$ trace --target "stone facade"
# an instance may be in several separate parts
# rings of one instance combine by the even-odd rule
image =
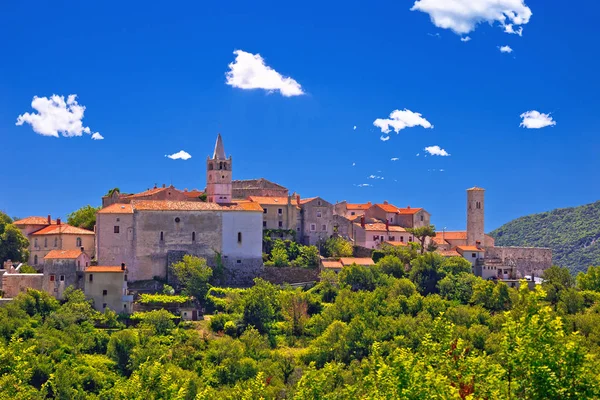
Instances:
[[[207,188],[206,186],[207,201],[222,204],[227,204],[232,202],[232,157],[226,158],[222,139],[219,133],[216,143],[213,158],[207,157]]]
[[[352,227],[352,221],[341,215],[334,214],[333,219],[334,233],[336,233],[343,238],[347,240],[351,240],[353,232]]]
[[[29,289],[33,289],[41,291],[43,290],[43,274],[29,274],[11,273],[7,272],[2,275],[2,289],[4,298],[14,298],[19,294],[25,292]]]
[[[412,208],[409,206],[406,208],[400,208],[390,204],[386,201],[381,204],[375,204],[368,208],[364,214],[366,218],[373,218],[394,225],[400,226],[406,228],[415,228],[430,225],[430,214],[425,210],[421,208]]]
[[[321,241],[326,240],[332,236],[334,232],[334,205],[319,197],[304,199],[300,200],[301,214],[301,242],[306,245],[315,245]]]
[[[263,217],[262,226],[264,230],[291,230],[295,231],[297,237],[301,236],[301,217],[299,201],[296,195],[280,197],[249,196],[247,199],[258,204],[263,208]]]
[[[288,197],[289,193],[288,189],[282,186],[262,178],[258,179],[244,180],[236,180],[232,181],[232,195],[234,199],[244,199],[250,196],[269,197]]]
[[[548,248],[505,247],[494,247],[490,248],[486,248],[486,255],[485,253],[486,263],[492,264],[499,263],[502,265],[514,266],[520,278],[529,275],[533,275],[537,277],[541,276],[544,271],[552,266],[552,250]]]
[[[343,216],[350,219],[364,215],[366,211],[372,206],[371,202],[366,203],[362,204],[349,203],[345,201],[337,202],[334,206],[334,213],[337,215]]]
[[[149,188],[145,191],[134,194],[122,194],[118,189],[112,192],[111,195],[102,196],[102,207],[104,208],[116,203],[127,204],[134,200],[168,200],[179,201],[194,200],[193,195],[197,192],[199,196],[202,192],[194,191],[190,192],[177,190],[173,185],[167,187],[164,183],[161,188],[155,185],[153,188]]]
[[[484,198],[485,190],[480,188],[475,187],[467,190],[467,245],[472,246],[478,245],[483,245],[485,240],[484,219]]]
[[[90,264],[91,260],[90,256],[83,251],[60,251],[56,250],[50,252],[44,259],[43,276],[44,274],[43,286],[43,290],[58,299],[63,299],[63,294],[65,289],[70,286],[76,289],[83,289],[83,272]]]
[[[127,270],[124,264],[120,266],[91,266],[86,269],[84,273],[84,290],[86,297],[93,300],[94,308],[102,313],[107,307],[118,313],[132,313],[133,297],[127,293]]]

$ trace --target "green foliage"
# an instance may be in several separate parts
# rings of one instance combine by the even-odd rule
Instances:
[[[253,326],[262,333],[266,332],[268,325],[276,319],[279,313],[280,305],[276,288],[270,283],[259,278],[254,279],[254,286],[247,291],[243,298],[243,321],[246,326]]]
[[[406,275],[405,264],[397,257],[393,255],[387,255],[382,258],[378,261],[376,265],[382,272],[392,276],[396,278],[401,278]]]
[[[69,225],[74,226],[85,229],[93,230],[96,223],[96,214],[102,207],[92,207],[91,205],[87,205],[67,215],[67,221]]]
[[[185,255],[182,261],[172,264],[171,267],[178,281],[183,286],[183,293],[188,296],[193,296],[200,301],[204,301],[209,287],[209,281],[212,276],[212,270],[207,264],[205,259],[189,255]]]
[[[284,267],[303,267],[314,268],[318,267],[320,261],[318,249],[316,246],[306,246],[300,245],[294,241],[290,240],[285,240],[275,239],[270,242],[270,250],[266,257],[265,266]]]
[[[577,286],[582,290],[588,290],[593,291],[600,292],[600,266],[596,267],[592,266],[588,268],[587,273],[580,272],[577,276]]]
[[[120,193],[120,189],[118,187],[114,187],[116,188],[113,188],[109,190],[108,191],[106,195],[107,196],[109,197],[113,195],[113,193],[118,192],[116,193]]]
[[[20,267],[19,272],[25,274],[34,274],[39,272],[33,267],[27,264],[25,264]]]
[[[206,193],[202,193],[202,194],[198,196],[198,199],[202,202],[206,202],[207,200],[207,195]]]
[[[347,286],[352,290],[357,291],[363,290],[374,291],[379,282],[383,282],[383,278],[378,268],[374,268],[353,264],[343,268],[339,275],[339,284]]]
[[[136,312],[131,315],[131,320],[136,320],[141,322],[140,326],[144,328],[151,329],[156,335],[167,335],[175,326],[173,320],[179,318],[179,317],[163,309],[158,310],[154,310],[147,312]]]
[[[10,259],[15,262],[22,262],[27,261],[29,254],[28,248],[29,242],[27,239],[16,226],[12,224],[12,219],[6,214],[0,211],[0,266],[5,261]]]
[[[572,208],[557,209],[552,211],[523,217],[514,220],[493,231],[489,234],[496,239],[496,246],[513,246],[546,247],[552,248],[554,263],[568,268],[574,274],[585,271],[590,265],[600,265],[600,241],[596,240],[600,237],[600,225],[596,222],[600,220],[600,201],[594,203]]]
[[[167,305],[170,304],[184,304],[190,300],[189,296],[183,295],[154,294],[141,294],[137,302],[141,304]]]
[[[431,225],[427,226],[413,228],[407,228],[406,231],[410,233],[419,241],[422,255],[425,250],[425,242],[428,237],[435,237],[436,233],[435,226]]]
[[[324,249],[324,256],[327,257],[337,258],[342,257],[350,257],[353,255],[353,251],[352,244],[341,237],[338,236],[327,239],[323,247]]]

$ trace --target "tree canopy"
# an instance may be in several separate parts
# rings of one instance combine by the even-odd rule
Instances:
[[[28,249],[29,245],[29,241],[13,223],[12,219],[6,214],[0,211],[0,267],[3,261],[10,260],[17,262],[23,262],[27,261],[29,257],[29,253]]]
[[[85,229],[93,230],[96,223],[96,214],[102,207],[92,207],[91,205],[87,205],[67,215],[67,223],[72,226],[74,226]]]

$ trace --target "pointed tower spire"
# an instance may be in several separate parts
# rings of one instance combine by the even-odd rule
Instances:
[[[224,148],[221,136],[219,132],[216,142],[213,157],[213,159],[224,160],[226,159]]]

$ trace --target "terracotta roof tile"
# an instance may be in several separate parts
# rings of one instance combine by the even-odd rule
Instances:
[[[394,225],[389,225],[386,230],[386,224],[381,222],[378,222],[374,223],[366,223],[364,228],[366,231],[370,231],[387,232],[385,231],[394,232],[406,232],[406,229],[402,227]],[[355,222],[354,224],[359,228],[361,228],[361,224]]]
[[[48,226],[31,234],[35,236],[40,235],[72,234],[75,235],[94,235],[93,231],[71,226],[67,224],[63,224],[59,225],[52,225]]]
[[[132,214],[133,212],[133,208],[131,204],[124,204],[116,203],[101,209],[97,212],[100,214]]]
[[[449,231],[451,232],[448,231],[444,232],[436,232],[436,237],[437,237],[444,240],[466,240],[467,238],[467,232],[465,231],[453,231],[455,232]]]
[[[123,268],[120,266],[90,266],[85,269],[85,272],[92,273],[124,273],[125,271],[121,269]]]
[[[361,258],[347,257],[343,257],[341,258],[340,259],[340,263],[345,266],[351,265],[354,264],[365,266],[371,265],[375,265],[375,262],[370,258]]]
[[[449,251],[441,250],[436,250],[436,252],[445,257],[458,257],[462,256],[456,251],[454,250],[447,250]]]
[[[343,268],[343,266],[341,262],[337,261],[321,261],[322,265],[324,268],[341,269]]]
[[[254,202],[258,203],[262,205],[287,205],[288,203],[288,198],[286,197],[277,197],[257,196],[249,196],[248,199]],[[292,201],[293,204],[296,201]]]
[[[15,225],[48,225],[48,218],[46,217],[31,216],[23,219],[18,220],[12,223]],[[51,224],[56,224],[56,220],[51,220]]]
[[[347,203],[346,205],[346,209],[349,210],[366,210],[372,206],[371,202],[367,202],[369,203],[359,204],[355,204]]]
[[[395,241],[387,241],[384,243],[386,243],[393,246],[407,246],[409,245],[405,242]]]
[[[318,198],[319,197],[313,197],[309,198],[305,198],[300,200],[300,204],[305,204],[314,200]]]
[[[483,252],[486,250],[477,247],[475,246],[457,246],[457,249],[461,250],[459,251],[476,252]]]
[[[385,212],[390,213],[403,214],[408,215],[412,215],[417,213],[423,209],[421,208],[413,208],[409,207],[405,208],[400,208],[390,204],[376,204],[376,206],[384,210]]]
[[[204,192],[195,189],[191,191],[185,191],[183,192],[186,197],[191,198],[197,198],[200,196],[204,194]]]
[[[43,258],[46,259],[75,259],[79,257],[82,253],[82,251],[80,250],[52,250]]]
[[[258,203],[250,202],[223,204],[204,202],[181,201],[159,200],[134,200],[131,204],[134,210],[143,211],[258,211],[262,212],[263,208]]]

